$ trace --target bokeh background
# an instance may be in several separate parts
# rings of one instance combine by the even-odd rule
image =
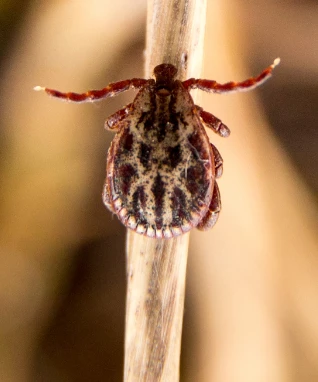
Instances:
[[[36,85],[76,91],[102,87],[108,83],[126,78],[143,76],[143,63],[147,1],[69,0],[21,1],[1,0],[0,5],[0,63],[1,67],[0,128],[0,382],[46,382],[117,381],[122,380],[125,295],[125,230],[103,206],[101,196],[105,173],[105,157],[113,134],[103,130],[104,118],[132,99],[133,92],[96,104],[68,105],[31,90]],[[226,96],[202,95],[202,105],[224,121],[233,132],[227,140],[208,134],[224,157],[224,176],[219,182],[223,203],[223,210],[217,226],[208,233],[191,232],[181,370],[181,381],[280,381],[318,381],[318,251],[317,234],[318,146],[318,5],[316,1],[208,0],[208,10],[203,77],[221,81],[240,80],[256,74],[279,56],[282,61],[271,80],[257,91]]]

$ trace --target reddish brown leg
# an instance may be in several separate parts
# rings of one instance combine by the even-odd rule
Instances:
[[[84,93],[78,93],[68,92],[64,93],[59,91],[43,87],[37,86],[33,89],[39,91],[43,90],[49,95],[63,100],[75,102],[93,102],[118,95],[119,93],[124,92],[130,89],[134,88],[138,89],[142,87],[148,82],[154,80],[148,80],[136,78],[133,79],[120,81],[115,83],[112,83],[100,90],[90,90]]]
[[[214,115],[203,110],[200,106],[196,105],[195,106],[199,115],[202,119],[206,126],[210,128],[216,133],[222,137],[227,137],[230,135],[230,131],[228,127],[222,123],[222,121],[214,116]]]
[[[108,209],[113,213],[117,213],[116,212],[113,206],[111,195],[111,191],[109,175],[109,167],[111,162],[111,158],[113,155],[114,146],[113,142],[112,142],[108,150],[107,157],[106,176],[105,182],[104,184],[102,196],[103,202]]]
[[[108,209],[113,213],[116,213],[111,203],[110,192],[108,181],[108,179],[106,178],[103,190],[102,197],[103,198],[103,202]]]
[[[273,70],[279,63],[280,59],[276,58],[272,64],[261,72],[257,77],[253,77],[241,82],[230,82],[223,84],[218,83],[213,80],[197,79],[191,78],[187,80],[182,82],[183,86],[188,90],[193,89],[198,89],[209,92],[220,93],[226,93],[240,91],[250,90],[260,85],[270,77]]]
[[[106,130],[114,131],[118,130],[119,126],[119,123],[123,120],[129,115],[130,109],[132,104],[129,104],[108,117],[105,122],[104,126]]]
[[[204,231],[209,229],[213,227],[217,221],[218,219],[219,214],[221,210],[221,202],[219,189],[217,183],[218,182],[215,182],[214,187],[212,198],[209,208],[206,214],[198,225],[197,228]]]
[[[210,143],[213,153],[214,157],[215,169],[215,174],[216,178],[220,178],[222,176],[223,172],[223,160],[217,148],[211,143]]]

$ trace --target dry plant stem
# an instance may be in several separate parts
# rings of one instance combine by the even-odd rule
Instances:
[[[179,365],[183,311],[186,267],[188,246],[188,234],[177,238],[164,240],[147,238],[136,234],[130,234],[128,245],[128,293],[126,327],[126,344],[125,381],[179,381]]]
[[[124,378],[125,382],[140,381],[164,381],[173,382],[179,380],[179,367],[187,258],[189,234],[171,239],[151,239],[129,231],[127,239],[127,273],[128,277],[126,319],[125,350],[125,365]],[[178,69],[178,78],[183,80],[187,77],[200,77],[201,70],[206,11],[206,0],[153,0],[148,2],[147,37],[145,78],[149,78],[155,66],[162,63],[173,63]]]

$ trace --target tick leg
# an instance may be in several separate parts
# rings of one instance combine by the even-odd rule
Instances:
[[[113,213],[117,213],[116,212],[113,207],[111,201],[110,194],[110,190],[109,186],[108,179],[106,178],[104,186],[102,195],[103,201],[103,202],[108,209]]]
[[[113,155],[114,146],[112,142],[108,150],[107,157],[106,176],[105,182],[104,184],[102,196],[103,202],[108,209],[113,213],[117,213],[116,212],[113,206],[111,193],[111,189],[109,173],[108,168],[111,162],[111,159]]]
[[[214,158],[215,170],[215,174],[216,178],[220,178],[222,176],[223,172],[223,159],[218,150],[211,142],[210,144],[213,152]]]
[[[183,86],[188,90],[193,89],[198,89],[209,92],[220,93],[225,93],[250,90],[260,85],[269,78],[271,77],[271,74],[274,68],[279,64],[280,60],[279,58],[274,60],[273,64],[268,67],[261,72],[257,77],[253,77],[241,82],[230,82],[222,84],[215,82],[217,81],[211,80],[199,79],[191,78],[187,80],[182,82]]]
[[[218,182],[215,182],[214,187],[212,198],[209,208],[206,214],[197,226],[198,229],[204,231],[209,229],[213,227],[217,221],[218,219],[219,214],[221,210],[221,202],[219,189],[217,183]]]
[[[104,126],[106,130],[114,131],[118,130],[119,126],[119,123],[127,117],[130,111],[132,104],[130,104],[126,106],[108,117],[105,122]]]
[[[212,114],[205,111],[199,106],[195,104],[195,108],[197,109],[199,115],[202,119],[206,126],[210,128],[216,133],[222,137],[228,137],[230,134],[230,129],[224,124],[223,124],[221,120],[217,118]]]
[[[133,79],[121,81],[114,83],[110,84],[104,88],[99,90],[90,90],[84,93],[65,92],[65,93],[55,90],[43,87],[37,86],[33,90],[39,91],[44,90],[48,95],[64,100],[74,102],[93,102],[118,95],[119,93],[124,92],[130,89],[139,89],[149,82],[154,80],[149,80],[134,78]]]

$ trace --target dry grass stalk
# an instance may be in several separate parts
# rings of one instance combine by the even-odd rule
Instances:
[[[150,239],[129,231],[127,241],[127,270],[128,278],[126,320],[125,353],[125,382],[132,381],[178,381],[185,284],[185,280],[189,234],[173,239]],[[148,4],[146,61],[145,74],[149,78],[155,65],[165,62],[174,64],[178,69],[180,79],[193,76],[199,77],[201,70],[206,11],[206,1],[184,0],[150,0]]]

